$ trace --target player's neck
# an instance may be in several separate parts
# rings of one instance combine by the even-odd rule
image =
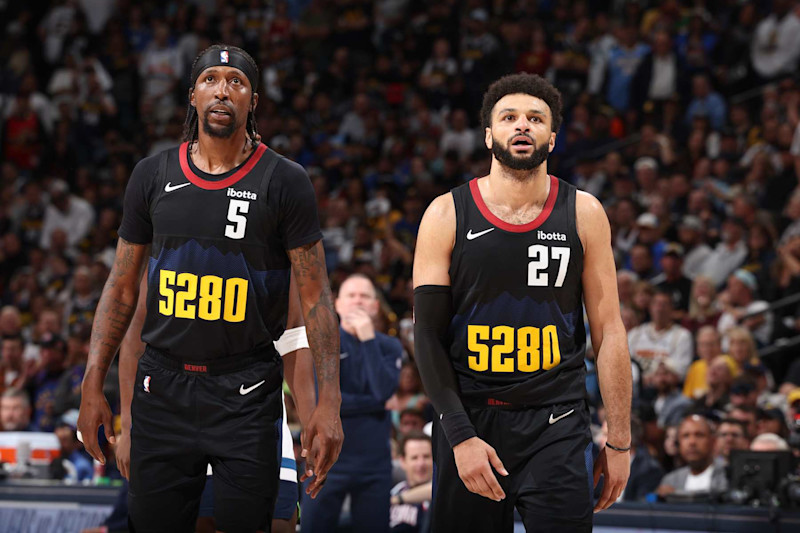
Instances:
[[[546,162],[532,170],[514,170],[503,166],[493,159],[490,172],[481,189],[482,196],[493,203],[503,204],[513,209],[522,209],[533,206],[543,206],[549,196],[550,184]]]
[[[247,137],[244,128],[236,132],[229,138],[218,138],[200,133],[197,141],[190,148],[190,154],[192,161],[198,169],[209,174],[223,174],[238,166],[248,158],[253,149],[250,141]]]

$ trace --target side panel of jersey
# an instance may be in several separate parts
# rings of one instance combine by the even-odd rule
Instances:
[[[540,216],[529,224],[521,225],[508,224],[494,216],[482,200],[476,179],[453,190],[457,221],[456,238],[450,269],[454,311],[449,331],[451,342],[450,354],[464,398],[478,400],[489,398],[514,404],[541,405],[576,400],[585,396],[585,335],[582,295],[583,248],[576,230],[575,215],[575,187],[551,176],[550,194]]]
[[[216,183],[194,178],[186,160],[186,144],[168,151],[164,175],[160,177],[149,207],[154,230],[152,251],[148,266],[148,310],[142,340],[158,349],[187,360],[202,361],[248,352],[263,346],[265,353],[274,355],[273,340],[279,338],[285,327],[288,304],[290,261],[281,242],[276,226],[277,217],[268,205],[267,187],[279,155],[261,145],[233,177]]]

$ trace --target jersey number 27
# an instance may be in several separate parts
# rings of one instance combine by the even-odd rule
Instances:
[[[547,287],[549,282],[549,276],[547,272],[550,260],[558,260],[559,264],[558,273],[555,282],[555,287],[562,287],[567,273],[570,255],[570,247],[550,247],[540,244],[528,246],[528,256],[531,260],[528,264],[528,286],[539,287]]]

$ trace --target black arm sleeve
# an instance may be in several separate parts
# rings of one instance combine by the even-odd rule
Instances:
[[[321,239],[322,235],[317,210],[315,191],[307,174],[301,165],[283,158],[278,164],[270,184],[270,197],[277,197],[279,204],[278,210],[279,216],[278,228],[286,250],[290,250]]]
[[[445,348],[448,327],[452,316],[452,301],[450,286],[424,285],[414,289],[414,330],[415,358],[424,386],[432,404],[439,416],[442,427],[451,447],[477,435],[460,399],[455,373]]]
[[[126,190],[124,198],[122,222],[118,232],[119,236],[126,241],[137,244],[148,244],[152,242],[153,228],[149,210],[152,187],[157,177],[158,171],[158,166],[160,155],[156,155],[141,160],[132,171]]]

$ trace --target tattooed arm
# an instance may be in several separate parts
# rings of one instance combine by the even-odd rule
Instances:
[[[97,436],[98,427],[102,424],[109,443],[115,443],[112,425],[111,411],[102,390],[108,369],[114,358],[134,313],[139,291],[139,285],[145,260],[149,252],[149,245],[133,244],[120,238],[117,247],[115,261],[110,274],[106,282],[96,310],[91,337],[88,362],[82,385],[81,405],[78,426],[87,452],[96,459],[105,464],[105,459],[98,445]]]
[[[316,474],[316,478],[307,489],[307,493],[315,497],[323,485],[328,471],[338,457],[343,439],[339,414],[341,399],[339,380],[339,336],[338,319],[334,309],[325,263],[324,251],[320,240],[288,251],[292,266],[292,272],[296,282],[315,368],[319,390],[319,401],[304,432],[305,439],[302,443],[302,456],[307,458],[307,465],[301,481]]]

